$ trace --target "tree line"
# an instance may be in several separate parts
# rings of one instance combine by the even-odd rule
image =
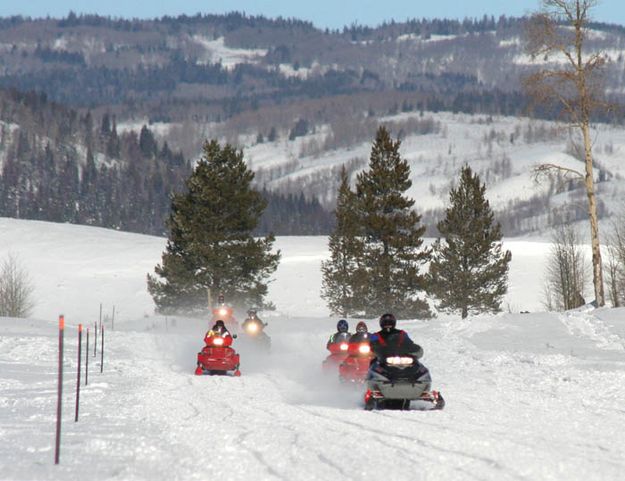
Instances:
[[[0,216],[82,224],[162,236],[166,232],[165,221],[169,214],[171,194],[181,190],[193,167],[181,152],[172,150],[166,142],[158,142],[151,130],[144,125],[139,132],[130,131],[118,132],[116,117],[106,113],[97,121],[90,112],[82,114],[49,101],[44,94],[0,90],[0,157],[2,164],[0,171]],[[333,226],[333,217],[317,201],[300,196],[276,194],[262,191],[269,204],[260,222],[257,234],[272,231],[279,235],[310,234],[327,234]]]

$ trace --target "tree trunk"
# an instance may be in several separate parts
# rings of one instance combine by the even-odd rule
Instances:
[[[462,308],[462,312],[461,316],[463,320],[464,319],[468,317],[468,310],[467,306],[463,306]]]
[[[605,302],[602,269],[602,264],[599,237],[599,229],[597,211],[596,198],[594,189],[593,168],[593,163],[589,130],[589,126],[587,122],[583,122],[582,129],[585,153],[585,185],[588,201],[588,206],[591,234],[592,263],[594,292],[597,306],[604,306]]]

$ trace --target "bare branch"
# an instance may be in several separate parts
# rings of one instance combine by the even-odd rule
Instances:
[[[584,174],[577,170],[555,164],[549,163],[544,163],[546,164],[541,164],[535,167],[533,170],[536,179],[543,174],[549,174],[555,172],[553,171],[563,172],[565,176],[569,174],[584,179]]]

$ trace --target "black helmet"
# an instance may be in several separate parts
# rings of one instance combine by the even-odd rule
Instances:
[[[349,326],[347,321],[343,319],[342,319],[338,321],[337,326],[337,331],[343,333],[344,333],[348,332]]]
[[[366,333],[368,332],[368,328],[365,322],[364,321],[360,321],[357,325],[356,328],[356,332],[359,333]]]
[[[217,320],[214,325],[213,328],[214,332],[215,331],[221,332],[225,330],[225,325],[223,320]]]
[[[395,328],[396,324],[397,321],[395,316],[391,313],[384,313],[380,318],[379,323],[381,328],[384,329],[388,329]]]
[[[251,309],[247,311],[248,318],[253,319],[257,317],[257,311],[253,309]]]

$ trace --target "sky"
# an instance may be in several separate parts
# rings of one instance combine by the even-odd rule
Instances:
[[[453,18],[480,17],[485,14],[492,15],[520,16],[536,11],[541,0],[438,0],[434,3],[430,0],[315,0],[314,2],[287,0],[156,0],[147,1],[109,0],[102,2],[79,0],[31,0],[20,2],[12,0],[0,0],[0,16],[21,15],[35,17],[64,17],[71,10],[77,13],[93,13],[128,18],[149,18],[171,15],[205,13],[225,13],[231,11],[242,11],[250,15],[293,17],[313,22],[318,27],[338,28],[355,23],[374,26],[391,19],[402,21],[408,18]],[[593,10],[595,20],[625,25],[625,2],[621,0],[600,0],[598,6]]]

